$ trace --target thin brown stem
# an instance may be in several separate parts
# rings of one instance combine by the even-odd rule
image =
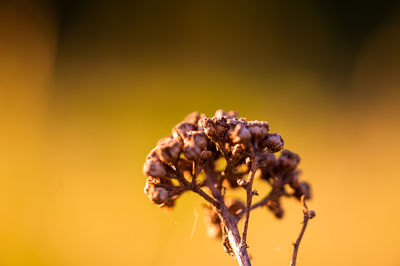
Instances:
[[[198,194],[202,197],[207,201],[217,208],[219,208],[220,204],[220,202],[216,200],[203,191],[200,187],[200,185],[195,184],[197,183],[190,182],[184,177],[180,168],[179,169],[179,165],[175,164],[175,167],[178,173],[178,180],[188,189]]]
[[[313,211],[309,211],[308,207],[306,204],[305,199],[305,195],[302,195],[301,200],[302,204],[304,208],[303,212],[304,216],[303,223],[301,230],[297,239],[295,243],[293,243],[294,247],[292,258],[290,265],[293,266],[297,265],[296,264],[297,256],[300,244],[301,241],[307,227],[309,219],[311,219],[315,216],[315,212]]]
[[[253,194],[252,187],[256,170],[256,167],[253,160],[251,167],[251,168],[248,179],[246,185],[246,189],[247,201],[245,215],[243,223],[242,237],[241,242],[242,248],[243,246],[246,250],[247,248],[247,244],[246,240],[248,227],[249,220],[251,208]]]
[[[251,211],[259,207],[266,206],[267,206],[268,202],[271,200],[278,198],[282,193],[281,191],[274,189],[269,193],[264,198],[257,202],[252,205],[251,204],[250,211]],[[245,209],[236,215],[238,218],[239,219],[245,214],[246,210]]]
[[[210,203],[217,208],[221,207],[220,206],[220,202],[219,202],[210,196],[197,186],[191,188],[191,190],[198,194]]]
[[[267,196],[258,202],[252,205],[251,204],[250,211],[251,211],[257,208],[262,206],[266,206],[266,205],[270,199],[271,198],[271,194],[268,194]],[[243,210],[237,214],[237,217],[240,219],[246,212],[245,208],[244,210]]]

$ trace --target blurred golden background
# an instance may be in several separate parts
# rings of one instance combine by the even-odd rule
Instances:
[[[298,265],[400,265],[399,239],[400,133],[400,4],[396,1],[222,1],[171,1],[155,2],[70,0],[50,1],[0,1],[0,201],[0,265],[92,266],[100,265],[235,265],[235,261],[224,252],[220,242],[207,238],[200,198],[188,193],[180,199],[174,211],[169,214],[149,202],[143,192],[145,181],[141,168],[146,155],[160,138],[170,133],[170,129],[188,113],[196,110],[211,115],[219,108],[236,110],[249,119],[268,120],[272,130],[283,135],[286,147],[301,155],[302,179],[312,183],[314,199],[308,205],[317,212],[317,218],[311,221],[300,248]],[[289,199],[283,202],[287,215],[279,221],[264,209],[255,211],[250,220],[248,241],[254,265],[289,265],[293,243],[298,235],[302,213],[299,203]],[[260,186],[258,190],[261,194],[267,187]]]

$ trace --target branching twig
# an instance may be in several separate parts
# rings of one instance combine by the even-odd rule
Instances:
[[[294,247],[292,259],[290,264],[291,266],[295,266],[296,264],[297,255],[300,243],[307,227],[309,219],[311,219],[315,217],[315,211],[311,210],[310,212],[306,204],[305,199],[305,195],[302,195],[301,200],[302,203],[304,208],[303,212],[304,216],[303,223],[300,233],[295,243],[293,243]]]
[[[219,208],[220,202],[219,202],[213,198],[203,191],[200,187],[200,185],[195,184],[197,183],[190,182],[184,177],[180,168],[178,164],[175,164],[175,167],[178,173],[178,180],[188,189],[198,194],[202,197],[207,201],[217,208]],[[195,178],[192,175],[193,179]]]
[[[310,199],[310,185],[305,182],[299,182],[297,166],[301,158],[296,154],[283,148],[284,143],[282,137],[277,133],[269,133],[269,123],[262,121],[248,121],[244,118],[237,117],[237,112],[218,110],[212,118],[195,112],[188,115],[185,120],[174,126],[172,136],[168,136],[159,140],[156,147],[147,156],[142,170],[147,177],[144,192],[151,201],[161,207],[172,208],[179,196],[186,192],[191,191],[199,195],[207,201],[209,210],[207,221],[210,237],[222,237],[224,245],[228,253],[234,256],[240,266],[251,266],[246,238],[248,231],[250,214],[252,210],[265,205],[277,218],[281,218],[284,212],[280,203],[282,196],[292,197],[302,201],[304,208],[304,218],[303,227],[297,240],[294,244],[295,248],[291,265],[295,265],[299,245],[309,220],[315,215],[315,211],[309,211],[305,203],[305,196]],[[252,203],[253,196],[258,194],[253,187],[256,171],[260,171],[260,179],[268,182],[272,189],[260,202]],[[244,189],[246,194],[246,202],[236,199],[225,193],[226,189],[233,189],[238,187]],[[220,158],[225,158],[227,167],[222,171],[218,169]],[[243,217],[243,231],[239,231],[238,226],[239,220]],[[282,150],[278,157],[273,154]],[[290,193],[285,189],[290,187]],[[201,173],[205,176],[198,178]],[[248,174],[247,180],[243,177]]]
[[[254,162],[252,162],[251,169],[249,175],[249,177],[246,184],[246,188],[247,200],[245,215],[243,222],[243,227],[241,243],[242,247],[243,247],[247,248],[247,244],[246,240],[248,227],[249,219],[251,208],[253,194],[252,187],[253,182],[256,170],[256,166],[255,166]]]

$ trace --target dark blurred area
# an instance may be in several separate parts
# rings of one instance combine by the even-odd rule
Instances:
[[[314,0],[302,1],[200,1],[75,1],[56,1],[54,7],[59,25],[59,41],[57,57],[57,63],[62,66],[64,57],[71,53],[96,58],[99,52],[106,56],[115,56],[123,60],[137,60],[144,64],[157,60],[166,60],[177,61],[183,64],[193,61],[197,63],[222,65],[226,67],[245,69],[250,72],[271,75],[292,68],[320,73],[323,77],[335,80],[346,81],[365,42],[381,26],[399,15],[399,2],[395,0],[377,1],[318,1]]]

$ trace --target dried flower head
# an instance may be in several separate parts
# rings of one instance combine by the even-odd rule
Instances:
[[[305,182],[299,182],[300,171],[296,168],[301,160],[298,155],[284,148],[284,141],[278,133],[269,133],[269,123],[262,121],[248,121],[244,118],[238,118],[237,112],[231,111],[218,110],[213,117],[194,112],[186,116],[184,120],[172,128],[172,135],[161,139],[147,157],[143,169],[144,174],[148,177],[144,192],[152,202],[162,207],[173,207],[176,199],[185,192],[192,191],[206,200],[209,204],[206,208],[205,222],[207,226],[208,236],[222,238],[225,250],[236,258],[240,265],[250,265],[250,261],[247,251],[246,235],[251,210],[264,206],[278,218],[282,218],[284,213],[281,201],[283,197],[291,197],[301,200],[311,198],[310,185]],[[259,193],[253,189],[253,183],[256,171],[260,172],[260,178],[270,184],[272,190],[258,202],[253,204],[251,199]],[[239,200],[227,197],[225,192],[229,189],[241,189],[245,191],[246,197],[245,203]],[[238,221],[243,218],[243,227],[241,237],[237,227]],[[221,159],[226,163],[221,171]],[[282,152],[276,157],[278,151]]]

